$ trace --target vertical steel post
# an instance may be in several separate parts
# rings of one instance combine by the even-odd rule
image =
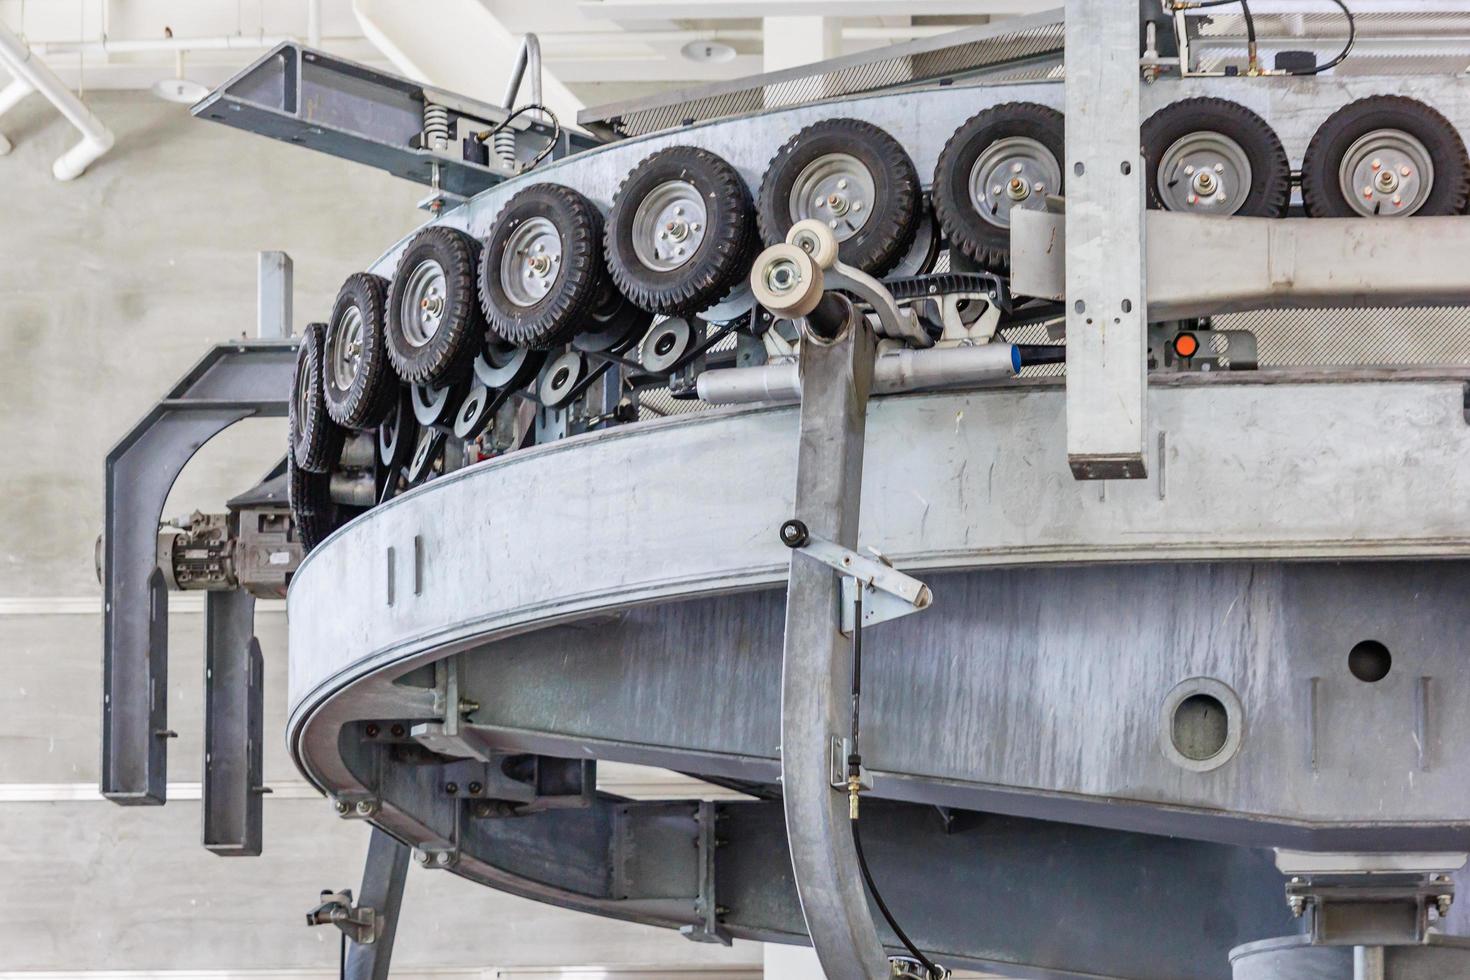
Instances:
[[[242,591],[211,591],[206,593],[206,616],[204,758],[201,801],[203,824],[203,844],[208,850],[223,856],[257,856],[262,852],[263,780],[263,660],[259,645],[253,634],[254,597]]]
[[[372,832],[360,890],[357,899],[359,906],[373,908],[377,921],[373,943],[358,944],[349,938],[343,980],[387,980],[411,849],[384,831],[375,827]]]
[[[285,339],[291,336],[293,328],[293,296],[294,282],[293,261],[287,252],[266,250],[259,253],[257,312],[257,338],[262,339]]]
[[[827,977],[876,980],[889,976],[888,962],[878,937],[859,871],[851,833],[846,795],[832,787],[832,740],[847,734],[850,704],[851,647],[840,631],[840,577],[833,569],[793,550],[789,577],[782,676],[781,747],[783,798],[794,877],[809,934]],[[867,403],[871,386],[875,341],[864,318],[853,315],[842,332],[829,342],[804,329],[801,359],[802,380],[795,518],[805,523],[811,534],[854,549],[857,542]]]
[[[1144,176],[1140,136],[1140,0],[1067,0],[1065,7],[1066,180],[1067,453],[1074,476],[1079,479],[1135,479],[1145,477],[1147,350],[1145,267]]]

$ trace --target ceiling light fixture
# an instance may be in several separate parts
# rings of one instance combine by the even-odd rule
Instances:
[[[722,42],[711,40],[697,40],[685,44],[681,49],[682,56],[690,61],[697,63],[721,64],[733,61],[737,53],[734,47]]]

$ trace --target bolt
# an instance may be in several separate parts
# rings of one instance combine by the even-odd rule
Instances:
[[[377,813],[378,809],[378,803],[373,800],[362,800],[357,802],[355,809],[358,815],[364,817],[369,817]]]
[[[1373,190],[1371,186],[1369,187],[1365,187],[1363,191],[1363,196],[1367,199],[1373,199]]]
[[[406,733],[405,726],[400,723],[392,726],[390,730],[391,735],[396,738],[402,738]]]
[[[1409,166],[1405,165],[1400,168],[1400,172],[1401,176],[1408,178],[1412,175],[1412,171]]]
[[[1017,163],[1013,163],[1011,169],[1013,174],[1020,174],[1024,168],[1020,162],[1015,162]]]
[[[1299,918],[1304,914],[1305,903],[1303,898],[1296,896],[1289,898],[1289,908],[1293,917]]]
[[[1191,176],[1195,174],[1196,168],[1192,165],[1186,165],[1184,169],[1185,176]]]
[[[782,259],[772,263],[768,266],[764,277],[767,286],[777,293],[786,293],[794,289],[801,281],[800,269],[790,259]]]
[[[365,733],[368,738],[374,738],[378,736],[380,729],[378,725],[374,723],[369,723],[365,728]]]
[[[468,784],[468,792],[472,795],[477,795],[481,792],[483,788],[481,783],[473,781]]]
[[[452,857],[450,853],[442,850],[435,855],[435,863],[441,867],[447,867],[451,862]]]
[[[846,178],[840,178],[837,184],[838,190],[846,189],[848,186],[848,182]]]
[[[995,196],[999,196],[1002,192],[1002,186],[998,184],[993,186],[992,193]]]
[[[1392,203],[1396,206],[1402,206],[1402,199],[1400,195],[1395,195],[1392,199]]]
[[[1371,164],[1371,169],[1375,172],[1381,169],[1382,165],[1381,160],[1377,159],[1374,159]]]
[[[1213,168],[1216,173],[1223,174],[1224,170],[1223,163],[1216,163]]]
[[[1436,907],[1440,918],[1446,918],[1453,901],[1453,895],[1449,894],[1443,894],[1436,897]]]
[[[447,795],[453,795],[457,793],[459,789],[458,783],[452,782],[446,783],[444,788]]]
[[[352,807],[348,802],[341,800],[337,800],[334,804],[334,808],[338,814],[344,815],[351,811]]]
[[[1187,196],[1186,200],[1189,205],[1195,205],[1198,201],[1198,197],[1192,193]]]

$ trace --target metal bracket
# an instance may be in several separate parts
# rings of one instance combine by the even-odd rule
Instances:
[[[334,925],[341,930],[349,943],[341,976],[346,980],[387,980],[389,972],[410,852],[410,848],[382,830],[374,828],[365,860],[361,891],[362,902],[352,905],[352,891],[322,892],[322,904],[307,913],[307,925]]]
[[[694,942],[717,943],[727,946],[732,945],[732,935],[720,924],[719,917],[722,910],[718,905],[716,895],[715,853],[718,843],[716,836],[717,811],[714,802],[704,801],[699,804],[696,819],[699,829],[697,844],[699,850],[698,895],[695,901],[695,911],[703,918],[699,924],[687,924],[680,927],[680,934]]]
[[[933,594],[927,585],[896,569],[880,553],[875,561],[835,543],[812,535],[801,521],[791,520],[781,527],[781,540],[794,550],[842,574],[841,634],[851,636],[854,626],[854,611],[858,590],[862,589],[862,624],[864,628],[922,611],[932,604]]]
[[[348,889],[336,893],[325,891],[321,893],[321,903],[306,914],[308,926],[334,925],[352,942],[359,945],[368,945],[376,942],[380,920],[376,910],[370,907],[352,905],[352,890]]]
[[[830,764],[830,786],[845,793],[849,792],[848,759],[852,752],[850,737],[833,735],[831,739]],[[858,765],[858,781],[862,791],[871,791],[875,786],[870,772],[866,767]]]

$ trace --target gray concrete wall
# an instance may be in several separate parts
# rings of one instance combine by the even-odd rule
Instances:
[[[296,325],[325,317],[340,282],[421,221],[421,188],[350,164],[191,119],[184,109],[142,95],[109,93],[88,100],[118,136],[117,148],[74,184],[55,183],[49,165],[75,135],[38,96],[27,101],[0,125],[17,150],[0,161],[0,441],[5,451],[0,513],[0,973],[118,971],[336,972],[336,933],[305,928],[301,917],[321,889],[357,885],[368,830],[339,820],[302,783],[283,751],[285,615],[277,609],[257,617],[268,677],[266,780],[281,792],[265,799],[265,857],[221,860],[199,848],[198,802],[179,799],[162,809],[125,809],[85,796],[97,785],[101,605],[93,568],[93,543],[102,521],[103,457],[110,446],[210,344],[254,332],[256,251],[283,248],[296,259]],[[745,943],[730,950],[690,944],[672,933],[582,916],[517,899],[412,867],[395,975],[497,975],[567,965],[611,965],[635,976],[723,978],[759,974],[760,948]],[[284,422],[243,423],[201,452],[177,486],[165,514],[211,509],[250,484],[284,451]],[[186,596],[171,618],[171,781],[199,780],[202,616]]]

